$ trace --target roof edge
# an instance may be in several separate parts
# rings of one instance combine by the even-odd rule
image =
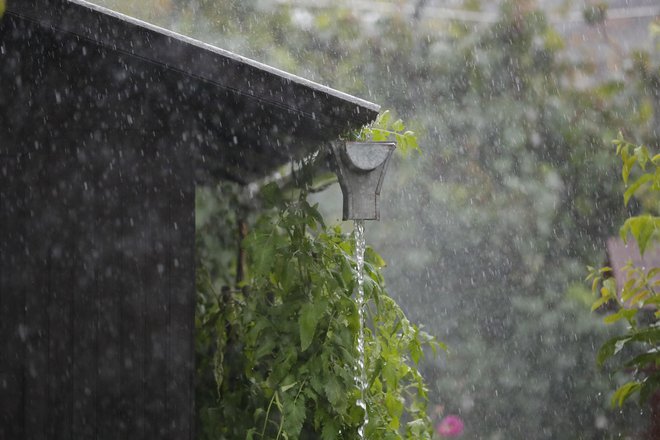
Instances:
[[[95,4],[82,0],[58,0],[63,6],[67,4],[79,7],[124,24],[132,25],[139,30],[151,32],[171,40],[223,58],[227,60],[246,65],[261,72],[273,75],[285,81],[309,88],[316,92],[328,95],[371,112],[380,112],[380,105],[368,101],[262,63],[190,37],[163,28]],[[131,55],[139,56],[175,69],[189,75],[215,82],[213,77],[194,71],[184,64],[171,59],[159,59],[135,47],[131,41],[122,41],[114,35],[99,33],[97,29],[76,20],[63,20],[61,15],[52,13],[47,7],[37,7],[36,3],[44,3],[44,0],[25,0],[13,1],[9,0],[7,4],[6,13],[33,20],[43,25],[80,36],[125,52]]]

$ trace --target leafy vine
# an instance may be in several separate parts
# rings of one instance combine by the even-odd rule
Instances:
[[[621,365],[621,369],[632,371],[633,379],[626,382],[614,392],[611,401],[613,406],[622,406],[624,402],[635,394],[639,394],[641,404],[645,403],[660,387],[660,282],[658,278],[660,274],[660,267],[641,267],[629,261],[623,271],[625,282],[619,292],[612,268],[608,267],[594,268],[590,266],[588,278],[592,283],[592,290],[598,297],[592,305],[592,310],[596,310],[608,304],[614,304],[615,311],[604,317],[604,322],[609,325],[623,320],[628,325],[624,333],[608,340],[601,346],[597,355],[597,362],[601,367],[609,359],[619,355],[629,354],[629,358]],[[624,204],[628,204],[633,196],[645,199],[652,209],[658,210],[658,195],[660,191],[660,153],[652,157],[647,147],[633,144],[625,140],[621,134],[613,141],[622,162],[622,178],[627,187],[624,193]],[[652,214],[644,214],[628,218],[620,229],[620,236],[626,243],[631,236],[639,247],[640,254],[643,256],[652,242],[660,237],[660,217]],[[642,173],[630,182],[631,173],[637,171]]]
[[[387,110],[380,114],[373,123],[364,127],[354,136],[357,141],[372,141],[376,142],[389,141],[395,141],[398,149],[403,155],[407,155],[411,151],[421,152],[418,142],[417,136],[414,131],[407,130],[404,123],[400,118],[392,122],[392,115],[391,111]]]
[[[306,198],[310,180],[303,179],[294,201],[273,182],[262,188],[261,195],[268,208],[242,243],[248,257],[247,277],[242,286],[217,293],[209,276],[201,269],[198,274],[198,289],[201,299],[198,312],[198,351],[213,355],[205,367],[213,373],[217,385],[216,398],[201,409],[202,437],[212,439],[354,439],[365,417],[364,410],[356,404],[360,393],[355,382],[355,367],[358,357],[356,341],[360,325],[357,306],[353,298],[356,281],[355,241],[353,236],[344,234],[339,226],[327,226],[316,206],[309,205]],[[427,389],[417,367],[427,347],[434,352],[445,346],[410,322],[395,301],[387,295],[381,270],[386,262],[371,248],[367,248],[365,259],[365,296],[367,300],[367,325],[365,329],[368,422],[366,439],[430,439],[432,435],[431,421],[427,414]],[[376,141],[385,136],[403,137],[406,148],[418,149],[413,132],[401,133],[403,123],[390,124],[386,115],[363,134]],[[312,163],[305,163],[297,176],[313,176]]]

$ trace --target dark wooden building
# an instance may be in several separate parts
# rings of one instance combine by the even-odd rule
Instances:
[[[225,179],[248,183],[290,159],[313,151],[347,130],[359,127],[375,117],[378,106],[80,0],[9,0],[0,27],[0,439],[193,439],[194,219],[194,190],[198,182]]]

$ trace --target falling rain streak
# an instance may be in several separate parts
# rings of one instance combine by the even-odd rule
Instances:
[[[361,440],[365,438],[365,429],[369,421],[366,400],[368,384],[366,376],[366,353],[364,329],[365,323],[365,306],[366,304],[364,290],[364,255],[366,247],[364,220],[355,220],[355,230],[357,273],[357,289],[355,298],[358,308],[359,322],[359,328],[357,344],[358,354],[358,361],[356,367],[356,383],[360,391],[360,397],[356,404],[364,410],[364,420],[358,431]]]
[[[629,259],[626,248],[613,247],[622,222],[631,215],[659,213],[649,193],[623,204],[620,162],[611,141],[621,129],[627,139],[660,154],[660,3],[656,0],[214,0],[0,0],[0,101],[0,349],[13,356],[0,357],[0,438],[21,439],[38,430],[50,439],[107,436],[156,438],[164,429],[171,438],[243,439],[254,422],[258,439],[341,438],[349,431],[345,409],[365,412],[349,422],[364,440],[385,419],[379,410],[378,385],[371,379],[380,361],[374,315],[364,306],[374,278],[370,247],[367,280],[364,276],[364,222],[355,222],[356,253],[342,269],[342,285],[357,284],[356,292],[341,292],[346,307],[358,307],[360,333],[346,331],[340,347],[349,349],[348,362],[319,362],[314,393],[287,362],[305,363],[317,349],[325,349],[330,308],[320,307],[304,351],[296,337],[274,347],[263,343],[274,330],[237,333],[245,296],[257,297],[250,280],[258,266],[282,263],[280,242],[267,242],[254,262],[238,245],[265,209],[258,200],[265,182],[288,184],[284,164],[319,150],[372,120],[379,106],[402,118],[417,133],[423,155],[393,155],[379,205],[385,221],[370,228],[370,244],[389,263],[382,268],[387,291],[411,320],[449,346],[452,356],[421,356],[418,367],[427,384],[428,434],[453,413],[465,423],[463,438],[530,440],[577,438],[660,439],[660,390],[653,406],[610,409],[609,400],[616,386],[634,377],[612,360],[599,372],[595,353],[618,328],[602,325],[609,307],[591,312],[591,286],[584,283],[585,268]],[[218,312],[229,342],[247,335],[261,344],[257,360],[282,366],[282,377],[237,362],[244,348],[227,350],[223,361],[260,378],[252,382],[214,373],[207,348],[192,321],[197,309],[197,320]],[[326,220],[338,218],[340,191],[319,172],[312,197]],[[208,268],[212,286],[231,307],[200,308],[193,272]],[[245,398],[237,405],[228,392],[218,396],[217,377],[246,393],[256,388],[273,401],[269,419],[260,400],[248,411]],[[269,314],[280,307],[288,313],[276,330],[298,331],[295,303],[274,301],[273,288],[259,299]],[[273,280],[293,291],[292,266]],[[405,415],[395,429],[404,439],[411,418]],[[328,424],[313,420],[323,400]],[[230,423],[206,416],[224,412]],[[323,253],[296,253],[316,261]],[[244,201],[242,184],[254,189]],[[301,353],[284,357],[284,350],[297,348]],[[367,186],[353,185],[352,198]]]

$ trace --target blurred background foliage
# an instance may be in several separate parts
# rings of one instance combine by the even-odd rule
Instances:
[[[587,264],[598,265],[604,261],[604,243],[625,217],[615,156],[610,141],[621,128],[627,137],[658,150],[660,135],[660,67],[658,50],[616,52],[621,67],[616,76],[594,75],[594,66],[571,55],[569,46],[533,0],[502,1],[498,20],[484,24],[447,20],[425,20],[425,1],[373,2],[374,10],[357,10],[344,0],[307,7],[283,0],[141,0],[94,0],[102,4],[392,108],[419,133],[423,156],[392,162],[382,193],[382,222],[368,225],[369,242],[389,263],[385,273],[389,292],[404,306],[409,317],[450,345],[451,355],[423,365],[436,415],[458,413],[465,422],[464,439],[584,439],[639,438],[648,418],[643,408],[609,409],[609,394],[626,376],[597,370],[594,359],[596,349],[614,329],[605,329],[588,310],[592,299],[583,281]],[[198,263],[207,268],[219,287],[235,284],[240,220],[249,225],[255,210],[247,190],[225,183],[213,188],[198,189]],[[340,195],[336,186],[316,196],[330,218],[339,218]],[[602,26],[608,12],[584,10],[590,26]],[[200,407],[213,399],[200,376]],[[476,12],[491,2],[465,1],[463,7]]]

